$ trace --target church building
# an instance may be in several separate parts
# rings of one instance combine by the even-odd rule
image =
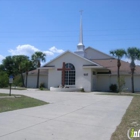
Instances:
[[[118,60],[113,57],[95,49],[91,47],[89,47],[85,48],[83,41],[82,20],[82,16],[81,18],[80,23],[80,31],[79,44],[77,45],[77,49],[75,52],[67,51],[63,53],[40,68],[39,67],[40,71],[39,83],[44,83],[46,87],[46,88],[50,89],[50,87],[59,87],[60,85],[69,87],[73,87],[82,88],[86,91],[90,92],[91,91],[109,91],[109,86],[112,84],[117,84],[117,61]],[[121,61],[120,74],[120,76],[123,76],[125,81],[125,86],[124,88],[129,91],[131,91],[131,73],[130,66],[129,62]],[[37,75],[37,70],[34,70],[29,72],[28,79],[28,87],[30,88],[34,88],[36,87]],[[136,91],[140,91],[139,80],[140,82],[140,66],[136,66],[134,77],[135,92]]]

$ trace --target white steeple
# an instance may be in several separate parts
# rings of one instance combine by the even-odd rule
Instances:
[[[81,12],[80,25],[80,30],[79,43],[78,45],[83,45],[83,35],[82,22],[82,10],[79,12]]]
[[[83,33],[82,20],[82,14],[83,10],[81,10],[80,13],[81,13],[80,22],[80,31],[79,42],[77,46],[77,51],[75,53],[81,56],[85,57],[85,51],[84,53],[85,49],[85,46],[83,44]]]

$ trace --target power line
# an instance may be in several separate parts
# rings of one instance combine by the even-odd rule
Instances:
[[[92,30],[83,30],[84,32],[87,31],[85,32],[96,31],[111,31],[118,30],[116,31],[124,30],[128,30],[126,31],[133,30],[140,30],[140,28],[130,28],[128,29],[106,29]],[[50,30],[46,31],[31,31],[27,30],[29,31],[23,31],[26,32],[79,32],[79,30],[75,30],[71,31],[69,29],[69,31],[67,30],[63,31],[65,30],[60,30],[62,31],[58,30],[54,31],[55,30],[50,31],[52,30],[48,31]],[[20,32],[24,32],[22,31],[0,31],[0,33],[7,33]]]
[[[51,38],[57,37],[57,38],[68,38],[68,37],[77,37],[77,36],[47,36],[47,35],[44,35],[44,36],[0,36],[0,39],[3,38],[5,39],[5,38],[50,38],[51,37]],[[119,36],[125,36],[126,35],[129,36],[129,34],[109,34],[109,35],[84,35],[84,39],[85,37],[95,37],[95,36],[103,36],[103,37],[108,37],[108,36],[114,37],[119,35]],[[137,34],[131,34],[131,37],[132,35],[137,35]],[[139,34],[138,35],[139,35]]]
[[[134,39],[110,39],[110,40],[95,40],[93,39],[93,40],[84,40],[84,42],[95,42],[95,41],[98,41],[101,42],[101,41],[104,42],[104,41],[120,41],[121,40],[121,41],[125,41],[125,40],[130,41],[130,40],[140,40],[140,38],[134,38]],[[54,42],[79,42],[77,40],[67,40],[67,41],[60,41],[60,40],[49,40],[49,41],[46,40],[45,41],[42,41],[42,40],[35,40],[35,41],[37,41],[37,42],[52,42],[53,44]],[[7,41],[4,41],[2,42],[2,41],[0,41],[0,44],[2,44],[3,42],[6,43]],[[33,42],[34,40],[32,40]],[[12,40],[13,41],[13,40]],[[31,41],[31,40],[30,40]],[[10,41],[9,41],[10,42]],[[26,42],[27,42],[27,41]],[[28,41],[29,42],[29,41]]]

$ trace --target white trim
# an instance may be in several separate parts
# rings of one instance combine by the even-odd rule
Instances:
[[[41,67],[36,69],[47,69],[45,70],[50,69],[54,69],[56,67]]]
[[[102,66],[100,65],[99,64],[92,61],[86,58],[79,56],[79,55],[68,50],[68,51],[65,52],[61,54],[55,58],[44,65],[41,67],[44,67],[54,61],[62,56],[67,53],[70,53],[76,56],[89,62],[92,64],[94,64],[98,66]]]
[[[90,68],[99,69],[103,69],[105,67],[99,66],[83,66],[83,68]]]
[[[111,74],[96,74],[97,76],[102,75],[100,76],[104,75],[113,76],[117,76],[117,73],[113,73]],[[119,73],[122,74],[120,76],[131,76],[131,74],[125,73],[127,74],[123,73],[124,74]],[[140,76],[140,74],[134,74],[134,76]],[[130,78],[131,78],[132,77],[130,77]]]

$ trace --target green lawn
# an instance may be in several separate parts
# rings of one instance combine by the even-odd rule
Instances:
[[[125,115],[123,117],[121,122],[114,133],[112,135],[111,140],[128,140],[127,133],[128,129],[133,128],[135,129],[133,130],[139,130],[140,128],[140,96],[138,95],[136,96],[134,96],[131,103],[126,111]],[[140,138],[134,138],[134,140],[140,140]]]
[[[0,112],[4,112],[13,110],[25,108],[39,106],[47,104],[49,104],[43,101],[38,100],[36,99],[21,95],[18,96],[22,96],[21,97],[15,98],[0,98]],[[0,96],[6,96],[9,94],[4,94],[0,93]],[[15,96],[17,96],[16,94]],[[13,94],[12,95],[13,97]]]
[[[0,92],[0,96],[9,96],[9,94],[1,93]]]
[[[11,87],[12,90],[27,90],[27,88],[23,87]],[[10,87],[7,87],[3,88],[0,89],[9,89],[10,91]]]

